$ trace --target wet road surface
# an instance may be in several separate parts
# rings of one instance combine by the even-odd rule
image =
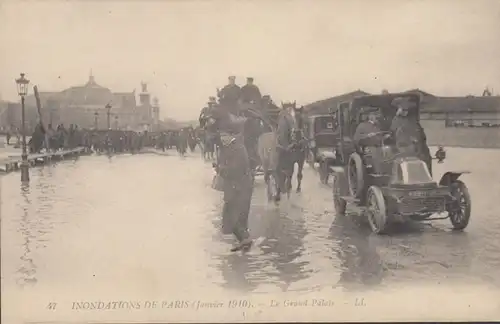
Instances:
[[[210,163],[203,162],[197,153],[181,158],[171,151],[171,156],[154,155],[90,156],[31,170],[30,187],[21,187],[18,172],[1,177],[1,230],[2,290],[7,293],[23,291],[35,293],[43,291],[104,294],[146,295],[151,299],[172,291],[178,296],[193,294],[223,294],[229,291],[264,293],[291,292],[311,292],[341,288],[350,291],[371,291],[411,285],[481,285],[497,289],[500,285],[500,209],[496,204],[500,191],[500,173],[477,162],[478,155],[488,166],[500,161],[500,151],[449,148],[447,162],[435,166],[435,178],[448,169],[469,169],[473,174],[463,176],[472,197],[473,205],[470,226],[462,233],[452,232],[449,220],[407,224],[390,236],[374,236],[359,216],[335,217],[331,185],[322,185],[316,172],[306,167],[301,195],[293,193],[290,200],[284,199],[279,208],[267,203],[263,178],[257,178],[250,219],[251,236],[266,238],[261,246],[244,255],[229,252],[234,238],[220,234],[221,193],[209,188],[213,174]]]

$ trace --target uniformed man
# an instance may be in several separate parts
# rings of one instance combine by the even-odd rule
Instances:
[[[405,98],[397,98],[393,100],[392,105],[398,108],[395,116],[392,121],[390,128],[395,140],[396,147],[401,154],[417,154],[419,150],[419,146],[423,134],[423,130],[416,119],[408,115],[412,103]]]
[[[214,122],[219,133],[219,145],[220,149],[219,164],[216,166],[218,174],[223,178],[224,204],[222,213],[224,233],[233,233],[239,243],[230,251],[247,250],[251,247],[253,242],[250,238],[248,230],[248,219],[253,189],[253,180],[250,163],[247,151],[245,147],[242,133],[245,118],[237,116],[231,113],[227,106],[218,106],[215,107],[211,114],[212,124]]]
[[[254,84],[254,80],[252,77],[248,77],[247,80],[247,84],[241,88],[241,101],[244,103],[249,103],[253,102],[256,103],[260,102],[261,98],[262,98],[261,93],[258,87]]]
[[[228,84],[221,89],[218,94],[220,99],[220,104],[227,107],[233,114],[237,115],[238,105],[241,94],[241,88],[235,84],[236,80],[235,76],[230,76],[228,79]]]
[[[381,111],[377,108],[372,107],[364,108],[368,113],[368,120],[359,124],[354,135],[354,142],[356,146],[363,146],[366,150],[366,151],[372,158],[371,162],[376,173],[381,173],[389,172],[387,171],[388,165],[384,162],[387,158],[384,153],[382,146],[384,139],[390,138],[390,133],[384,133],[381,123],[382,119]]]
[[[399,154],[415,156],[425,161],[430,171],[432,170],[432,158],[426,142],[426,135],[415,114],[411,114],[411,109],[414,105],[410,102],[408,98],[401,97],[393,100],[392,105],[398,107],[397,111],[390,128],[395,140],[395,144]]]
[[[361,123],[357,126],[354,136],[354,141],[355,145],[360,146],[366,146],[373,147],[380,146],[383,138],[383,134],[381,134],[380,119],[381,115],[379,109],[370,107],[364,110],[368,112],[368,120]]]

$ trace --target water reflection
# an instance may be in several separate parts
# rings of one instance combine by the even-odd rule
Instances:
[[[14,206],[14,210],[9,210],[9,212],[19,216],[12,218],[12,223],[15,230],[13,233],[21,239],[19,246],[21,249],[20,263],[16,268],[16,283],[21,286],[34,285],[38,282],[36,261],[37,250],[46,248],[49,241],[47,235],[51,233],[54,229],[54,204],[57,200],[56,184],[53,180],[55,169],[58,165],[51,165],[44,167],[31,170],[31,182],[27,183],[21,183],[19,198]],[[59,186],[63,185],[59,182]]]
[[[20,192],[23,199],[22,200],[19,205],[21,212],[21,217],[19,223],[19,231],[23,238],[22,248],[23,252],[20,258],[21,262],[20,267],[17,272],[20,276],[17,281],[18,284],[22,286],[34,284],[38,281],[35,276],[37,268],[33,260],[32,255],[34,235],[32,233],[33,229],[29,211],[31,205],[30,194],[30,188],[29,183],[22,183]]]
[[[261,246],[265,256],[267,256],[275,270],[274,273],[269,273],[265,276],[274,277],[282,291],[286,291],[291,284],[300,280],[307,278],[309,272],[304,270],[309,263],[305,261],[299,261],[305,249],[303,239],[307,235],[307,231],[305,227],[304,214],[301,209],[293,208],[278,208],[266,212],[261,219],[264,227],[261,235],[267,239]]]
[[[308,262],[299,262],[304,250],[303,239],[307,233],[304,224],[302,213],[291,210],[272,209],[268,210],[259,206],[254,206],[251,224],[252,235],[256,237],[263,236],[264,240],[260,246],[255,248],[248,254],[228,254],[217,256],[221,259],[218,267],[225,281],[223,286],[229,288],[248,291],[256,290],[260,286],[272,285],[285,292],[291,284],[307,277],[307,273],[304,269]],[[219,232],[218,222],[213,222]]]
[[[383,263],[375,247],[370,241],[370,231],[355,221],[353,217],[348,215],[344,216],[339,216],[335,217],[331,225],[329,238],[337,242],[337,244],[333,245],[334,251],[340,261],[341,272],[340,279],[337,285],[341,286],[347,289],[354,289],[366,286],[373,286],[381,284],[385,274]]]
[[[385,266],[391,273],[391,279],[396,281],[405,282],[418,279],[435,279],[440,281],[456,279],[464,282],[472,279],[471,269],[476,253],[471,247],[471,241],[468,233],[451,231],[442,223],[431,224],[427,223],[410,223],[399,226],[399,231],[389,236],[373,236],[373,242],[377,247],[379,254],[383,257]]]

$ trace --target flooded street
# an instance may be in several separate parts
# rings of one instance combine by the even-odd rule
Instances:
[[[257,178],[250,219],[251,236],[265,238],[264,243],[246,255],[228,252],[234,241],[220,233],[221,193],[211,189],[212,172],[210,163],[203,162],[198,152],[181,159],[171,150],[171,156],[153,155],[90,156],[31,170],[31,181],[28,187],[21,187],[18,172],[1,177],[1,230],[2,296],[44,296],[44,303],[49,299],[105,298],[117,295],[150,298],[179,298],[190,295],[207,296],[237,293],[311,293],[339,289],[352,292],[375,291],[409,286],[480,286],[498,291],[500,284],[500,221],[497,201],[500,191],[500,173],[489,167],[500,163],[500,151],[448,148],[448,159],[444,164],[435,164],[435,178],[447,170],[471,170],[471,174],[462,176],[471,194],[473,205],[470,226],[463,232],[452,232],[449,220],[406,225],[390,236],[375,236],[358,216],[335,217],[331,185],[322,185],[316,172],[306,166],[302,194],[293,193],[289,202],[285,198],[279,208],[267,203],[263,178]]]

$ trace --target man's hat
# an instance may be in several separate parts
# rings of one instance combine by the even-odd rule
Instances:
[[[252,77],[247,77],[247,81],[254,81],[254,78]]]
[[[412,104],[408,97],[396,97],[391,103],[393,106],[401,108],[406,108],[406,109],[410,108]]]
[[[379,108],[370,106],[366,106],[361,108],[361,113],[365,115],[374,114],[381,114],[381,110]]]

